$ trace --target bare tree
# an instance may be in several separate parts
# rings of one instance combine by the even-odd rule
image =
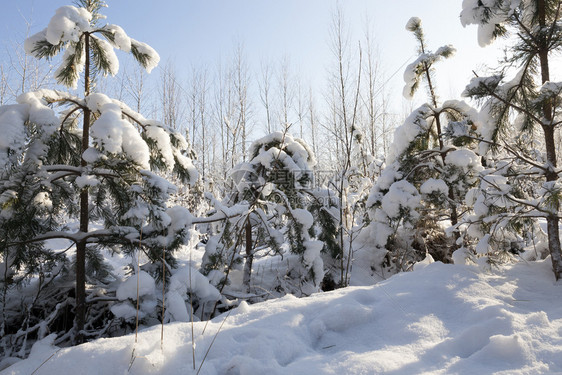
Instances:
[[[200,148],[201,148],[202,176],[205,181],[207,175],[209,155],[208,154],[208,146],[209,142],[208,137],[209,132],[208,129],[209,123],[208,116],[209,118],[208,109],[208,99],[209,86],[206,69],[199,71],[197,81],[199,85],[198,90],[197,104],[198,104],[198,113],[199,126],[201,131]]]
[[[9,65],[8,69],[3,63],[0,74],[0,89],[3,100],[14,99],[21,94],[30,91],[35,91],[52,83],[51,75],[52,71],[52,64],[41,64],[35,59],[31,58],[25,53],[23,44],[20,42],[11,42],[9,47],[5,47],[5,56]],[[32,22],[24,17],[26,26],[24,40],[30,36]],[[6,70],[12,73],[10,75]]]
[[[357,236],[357,205],[352,197],[362,193],[358,190],[353,192],[355,188],[352,182],[357,174],[356,169],[353,164],[354,149],[360,147],[361,137],[358,127],[358,121],[360,106],[360,95],[362,67],[362,50],[359,43],[358,49],[352,48],[349,31],[341,8],[337,8],[333,14],[330,32],[331,40],[330,46],[334,59],[334,66],[330,73],[328,102],[330,110],[330,122],[328,128],[335,137],[336,150],[338,155],[338,170],[331,185],[339,198],[338,239],[340,251],[338,268],[340,272],[339,279],[339,286],[348,286],[354,249],[353,241]],[[358,60],[353,60],[356,54]]]
[[[288,56],[284,55],[280,63],[278,74],[278,94],[280,106],[279,120],[284,130],[288,129],[292,124],[289,117],[293,106],[294,91],[294,86],[290,72],[290,60]]]
[[[149,100],[149,96],[147,92],[147,74],[144,69],[142,69],[136,65],[135,65],[133,69],[133,73],[131,75],[127,69],[124,73],[125,89],[127,94],[130,100],[137,112],[141,113],[145,113],[144,108]]]
[[[250,130],[249,122],[250,112],[250,101],[248,96],[248,92],[250,84],[250,80],[249,67],[246,60],[243,45],[239,42],[234,50],[233,71],[233,76],[237,107],[236,108],[236,119],[235,128],[237,129],[236,134],[239,134],[240,139],[234,138],[234,145],[240,144],[240,155],[233,153],[233,161],[234,161],[241,156],[241,160],[246,160],[247,152],[246,148],[248,141],[247,137]]]
[[[372,34],[369,21],[366,20],[364,36],[365,62],[363,66],[364,88],[361,95],[362,105],[365,110],[363,129],[363,133],[365,137],[365,143],[368,145],[369,151],[372,155],[378,155],[380,151],[383,132],[381,128],[381,117],[384,117],[384,113],[380,99],[382,87],[380,81],[380,68],[378,55]]]
[[[7,100],[8,88],[8,78],[3,64],[0,64],[0,106],[5,104]]]
[[[273,113],[271,93],[271,84],[273,72],[270,63],[262,61],[261,66],[260,79],[258,80],[259,92],[260,100],[264,108],[265,112],[265,129],[267,133],[272,133],[274,128],[272,121]]]
[[[396,124],[401,122],[397,115],[389,112],[389,103],[388,94],[383,85],[383,93],[381,97],[382,104],[381,109],[381,139],[382,155],[386,156],[389,152],[389,149],[396,126]]]
[[[328,145],[329,149],[328,156],[330,165],[335,166],[339,165],[343,155],[342,148],[343,129],[338,112],[338,103],[336,95],[336,91],[332,86],[325,95],[326,105],[327,103],[326,111],[323,116],[323,120],[320,124],[327,137],[332,140]]]
[[[178,82],[174,67],[169,60],[162,68],[160,72],[160,84],[159,88],[160,104],[161,117],[164,123],[174,129],[180,129],[185,119],[185,113],[184,104],[182,98],[181,87]]]
[[[299,125],[299,137],[304,140],[304,121],[306,114],[307,110],[306,99],[306,95],[301,78],[297,75],[296,84],[296,107],[295,107],[298,125]]]
[[[220,174],[223,181],[227,179],[227,167],[230,163],[232,167],[233,165],[230,155],[231,133],[231,121],[234,111],[234,104],[232,82],[230,69],[226,68],[223,63],[219,61],[216,74],[213,107],[213,120],[220,133],[220,149],[222,163],[220,163],[221,172]]]
[[[127,78],[126,69],[123,68],[123,73],[117,75],[113,78],[114,83],[111,88],[113,91],[113,97],[118,100],[126,102],[125,95],[127,91]],[[105,89],[101,88],[100,92],[108,92],[110,89],[106,87]],[[98,85],[96,88],[99,89]]]
[[[199,92],[200,88],[199,81],[200,78],[198,68],[192,67],[191,71],[191,75],[189,80],[188,87],[186,94],[187,101],[188,121],[186,132],[189,136],[191,142],[195,147],[197,135],[197,131],[199,120],[198,106],[199,98]]]
[[[338,149],[338,160],[341,160],[340,167],[348,170],[351,162],[350,157],[354,134],[357,129],[359,103],[358,96],[360,88],[361,66],[361,48],[359,48],[359,67],[353,67],[353,57],[355,53],[350,42],[350,36],[342,9],[338,7],[334,12],[330,32],[330,48],[333,55],[335,64],[330,72],[328,103],[331,109],[330,120],[327,126],[335,137]]]
[[[315,100],[313,93],[312,87],[309,87],[308,104],[308,116],[310,128],[310,134],[312,148],[315,156],[319,157],[317,137],[318,138],[317,132],[318,134],[318,115],[316,107]]]

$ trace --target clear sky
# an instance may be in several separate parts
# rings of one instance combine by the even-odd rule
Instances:
[[[472,71],[484,63],[494,65],[501,50],[493,45],[484,49],[477,46],[476,27],[462,28],[459,18],[462,0],[397,0],[393,1],[373,0],[257,0],[108,0],[108,8],[104,10],[108,22],[121,25],[131,37],[148,43],[159,52],[163,61],[170,60],[175,63],[178,74],[186,76],[191,66],[214,65],[220,56],[228,56],[237,42],[243,43],[249,64],[257,70],[263,60],[276,60],[285,55],[290,57],[291,66],[300,72],[301,76],[313,83],[321,81],[331,58],[328,45],[331,17],[338,3],[345,15],[353,35],[352,40],[359,40],[363,31],[366,18],[370,19],[386,77],[398,72],[389,82],[392,92],[393,105],[399,108],[402,104],[401,96],[403,64],[413,59],[416,47],[413,36],[403,27],[411,16],[421,17],[431,51],[445,44],[453,44],[458,51],[455,57],[441,64],[438,73],[440,97],[444,98],[457,97],[472,76]],[[0,0],[3,9],[0,15],[0,40],[4,42],[24,39],[26,19],[31,22],[31,34],[45,28],[58,6],[72,4],[72,0]]]

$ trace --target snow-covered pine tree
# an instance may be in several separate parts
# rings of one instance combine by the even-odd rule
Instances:
[[[428,102],[412,112],[403,125],[397,128],[386,166],[371,192],[368,203],[371,208],[371,224],[377,250],[374,261],[377,268],[384,259],[386,265],[396,270],[406,270],[413,262],[423,259],[426,253],[441,261],[450,261],[457,236],[447,236],[444,229],[450,226],[454,230],[458,222],[458,209],[467,191],[475,181],[473,175],[479,168],[479,160],[474,152],[466,148],[458,148],[462,142],[453,142],[447,135],[460,127],[464,131],[471,126],[476,113],[465,102],[451,101],[439,103],[434,82],[434,64],[444,58],[450,57],[455,51],[452,46],[442,46],[435,53],[428,51],[419,17],[413,17],[407,22],[406,29],[414,34],[418,43],[418,58],[406,68],[404,75],[405,85],[403,94],[407,99],[412,97],[423,81],[428,89]]]
[[[84,97],[53,90],[43,90],[20,95],[17,104],[0,107],[0,128],[3,134],[0,144],[0,199],[1,205],[0,226],[3,296],[2,344],[5,350],[13,351],[20,346],[25,356],[27,336],[41,337],[50,331],[59,332],[58,342],[79,342],[103,333],[109,324],[107,300],[102,294],[107,287],[104,269],[104,249],[130,254],[140,249],[154,262],[161,262],[162,249],[166,248],[168,266],[174,266],[173,251],[186,239],[190,216],[185,210],[168,208],[166,200],[175,187],[156,173],[173,172],[185,182],[194,182],[198,177],[190,159],[185,156],[188,146],[183,136],[154,120],[148,120],[122,103],[94,91],[92,83],[98,75],[116,75],[119,65],[114,48],[130,53],[149,72],[158,64],[159,56],[150,46],[132,39],[118,25],[102,24],[100,10],[105,4],[99,0],[79,0],[76,6],[60,7],[45,29],[25,41],[26,52],[37,58],[51,59],[64,50],[62,61],[55,74],[58,83],[70,87],[76,87],[81,75],[83,79]],[[66,263],[66,251],[54,252],[45,241],[62,238],[75,245],[76,256],[72,266]],[[38,278],[39,282],[34,298],[19,297],[9,291],[30,278]],[[54,284],[59,288],[54,294],[45,293],[45,287]],[[66,274],[75,283],[65,284],[60,279]],[[23,311],[14,310],[8,315],[8,308],[22,305]],[[73,330],[65,323],[74,319]],[[97,286],[86,290],[86,283]]]
[[[475,77],[465,90],[465,95],[483,101],[481,113],[486,118],[480,129],[481,153],[486,155],[487,169],[482,177],[482,187],[474,199],[479,209],[476,216],[487,217],[486,223],[491,223],[490,216],[495,219],[492,225],[481,225],[477,234],[482,238],[479,247],[483,253],[490,251],[490,239],[498,232],[493,229],[505,228],[509,232],[541,217],[547,219],[548,251],[551,256],[554,274],[557,280],[562,277],[562,259],[559,230],[560,206],[562,191],[556,153],[555,132],[560,125],[562,83],[550,82],[551,57],[562,50],[562,30],[560,26],[562,2],[558,0],[503,0],[489,1],[465,0],[461,14],[462,25],[478,24],[478,42],[483,48],[499,36],[511,36],[505,63],[500,66],[497,73],[489,77]]]
[[[244,289],[250,290],[251,281],[252,263],[255,256],[286,254],[287,262],[280,262],[279,266],[285,268],[282,285],[276,285],[278,292],[306,295],[318,290],[324,274],[323,263],[320,253],[323,246],[322,242],[314,239],[313,232],[314,218],[307,209],[312,197],[309,193],[315,159],[311,150],[303,141],[283,132],[275,132],[254,142],[249,149],[249,162],[237,165],[231,173],[235,189],[227,200],[225,209],[215,205],[217,210],[232,211],[232,207],[245,207],[243,215],[232,218],[220,232],[208,241],[202,272],[208,274],[213,283],[225,284],[225,278],[233,267],[244,262],[243,277]],[[240,255],[242,244],[245,249],[244,254]],[[286,252],[285,242],[290,252]],[[262,254],[258,254],[258,250],[262,250]]]
[[[447,218],[454,227],[458,222],[457,196],[452,183],[447,183],[445,176],[446,170],[451,167],[447,162],[447,154],[455,149],[449,144],[445,144],[444,129],[447,119],[441,118],[447,116],[457,120],[462,116],[451,110],[443,110],[440,105],[436,90],[434,76],[434,63],[444,58],[454,55],[455,49],[449,45],[441,47],[434,53],[428,52],[420,19],[413,16],[406,25],[407,30],[412,32],[417,40],[419,57],[407,67],[404,76],[406,83],[403,94],[407,98],[412,98],[422,81],[426,83],[428,101],[426,120],[428,124],[428,128],[423,134],[419,134],[413,144],[409,145],[409,150],[400,156],[401,169],[408,172],[410,181],[420,181],[419,190],[424,196],[423,202],[424,220],[417,223],[421,230],[423,240],[417,242],[424,242],[432,256],[444,261],[448,260],[454,245],[444,237],[440,223]],[[442,209],[449,205],[448,214]]]

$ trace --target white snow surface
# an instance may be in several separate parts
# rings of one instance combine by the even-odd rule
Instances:
[[[46,137],[55,130],[55,125],[58,120],[53,110],[47,106],[45,101],[42,99],[42,95],[54,94],[55,92],[48,90],[41,90],[39,91],[20,95],[17,99],[18,104],[8,105],[0,107],[0,131],[2,135],[0,138],[0,166],[3,167],[12,158],[17,158],[25,147],[25,144],[28,140],[28,134],[26,130],[28,121],[40,125]],[[37,143],[34,148],[32,145],[25,158],[32,158],[37,159],[38,155],[43,149]],[[14,151],[18,155],[13,155]]]
[[[196,269],[190,266],[186,266],[177,270],[176,270],[170,279],[169,291],[174,291],[182,295],[187,295],[189,289],[203,301],[215,301],[220,299],[220,294],[214,286],[210,284],[208,279],[204,276]]]
[[[243,303],[229,314],[222,315],[210,322],[203,334],[205,322],[194,322],[195,368],[199,368],[209,347],[209,353],[201,368],[200,374],[438,374],[547,374],[562,373],[562,284],[554,282],[550,259],[536,262],[522,262],[489,272],[482,272],[477,266],[449,265],[428,262],[413,272],[399,274],[374,286],[347,288],[299,299],[291,296],[254,305]],[[135,345],[135,335],[98,340],[75,347],[58,349],[52,345],[54,337],[49,336],[35,345],[29,358],[18,362],[3,371],[2,375],[31,374],[34,370],[36,375],[72,373],[86,375],[111,374],[194,374],[191,347],[191,327],[189,323],[165,324],[162,351],[160,345],[160,325],[141,331]],[[127,372],[134,349],[134,362]]]
[[[466,26],[472,24],[478,25],[478,42],[481,47],[489,45],[494,39],[494,30],[496,26],[507,22],[521,4],[523,0],[463,0],[462,5],[462,10],[460,14],[461,25]],[[487,13],[489,18],[485,17]],[[526,18],[524,14],[523,19]]]
[[[306,230],[310,229],[314,223],[314,219],[311,213],[308,211],[304,209],[297,209],[299,208],[291,210],[291,214],[295,219],[298,222],[303,225],[303,229]]]
[[[423,194],[428,194],[428,195],[434,192],[440,193],[446,196],[448,195],[448,191],[449,189],[446,183],[442,179],[438,179],[430,178],[422,184],[420,188],[420,192]]]
[[[257,154],[250,163],[253,164],[261,164],[270,169],[271,163],[275,160],[279,160],[285,165],[287,169],[297,173],[300,171],[307,171],[316,165],[316,160],[310,148],[302,140],[295,138],[290,134],[277,131],[263,137],[254,142],[250,147],[249,154],[252,155]],[[264,146],[274,142],[279,142],[279,147],[271,147],[266,151]],[[291,154],[286,153],[285,150]]]
[[[78,42],[81,32],[90,31],[90,22],[93,15],[84,8],[79,8],[72,6],[64,6],[59,8],[51,19],[45,33],[47,41],[53,45],[58,45],[59,43],[69,41]]]
[[[139,53],[147,57],[145,63],[144,67],[149,74],[158,64],[160,60],[160,56],[152,47],[145,43],[130,38],[131,46],[135,48]]]
[[[458,149],[460,150],[455,150],[448,153],[445,159],[445,163],[454,165],[465,170],[470,169],[468,168],[477,170],[481,169],[480,160],[479,156],[472,151],[467,149]]]
[[[490,236],[489,234],[485,234],[480,240],[477,245],[475,251],[479,254],[485,254],[490,253],[491,249],[489,244]]]
[[[8,105],[0,108],[0,129],[3,135],[0,138],[0,165],[4,165],[8,160],[9,151],[13,149],[20,149],[23,145],[26,139],[25,122],[27,119],[27,106],[20,104]]]
[[[42,208],[49,210],[52,208],[52,201],[49,196],[50,195],[46,192],[40,192],[35,196],[33,200],[33,204],[37,207]]]
[[[407,209],[412,215],[416,215],[415,209],[420,206],[420,197],[416,188],[406,180],[399,180],[391,185],[387,194],[382,198],[381,205],[386,214],[391,218],[399,217],[401,209]]]
[[[169,171],[172,170],[175,162],[174,157],[173,149],[170,141],[170,137],[168,133],[161,125],[161,124],[155,121],[152,121],[151,124],[147,125],[145,129],[147,137],[153,139],[156,143],[157,147],[162,154],[165,163]]]
[[[137,300],[137,293],[139,297],[145,296],[150,296],[154,295],[155,291],[155,281],[149,274],[144,271],[140,271],[138,274],[134,274],[130,276],[127,280],[120,285],[116,292],[116,297],[121,301],[129,299],[133,300]]]
[[[99,185],[100,181],[94,176],[84,174],[80,176],[76,177],[75,181],[76,185],[80,188],[88,187],[89,186],[94,187]]]
[[[107,103],[100,108],[101,115],[91,128],[91,135],[94,143],[104,151],[113,154],[119,154],[123,153],[131,160],[143,168],[149,169],[149,148],[131,123],[122,119],[122,113],[121,109],[117,104],[111,103]]]
[[[418,84],[420,79],[425,74],[425,69],[430,69],[434,63],[440,61],[446,56],[450,56],[456,52],[456,49],[451,45],[441,46],[435,53],[423,53],[413,62],[406,67],[403,77],[405,84],[403,91],[403,95],[405,99],[411,100],[415,91],[413,88]],[[406,28],[411,27],[415,29],[415,19],[410,19],[407,24]]]
[[[426,119],[431,111],[431,106],[425,104],[412,112],[404,121],[404,123],[396,128],[393,139],[387,158],[387,164],[392,164],[407,148],[416,137],[428,129],[428,125]]]
[[[130,52],[131,48],[131,39],[121,27],[117,25],[110,24],[105,27],[108,30],[114,35],[115,47],[125,52]]]

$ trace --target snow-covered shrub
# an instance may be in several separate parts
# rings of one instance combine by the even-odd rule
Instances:
[[[319,186],[311,192],[313,199],[309,209],[314,216],[316,222],[315,229],[318,236],[324,243],[323,249],[325,268],[324,290],[348,286],[352,278],[352,270],[355,264],[362,268],[361,263],[368,263],[364,258],[364,247],[359,239],[368,222],[366,218],[366,205],[370,190],[379,174],[383,162],[377,159],[367,150],[362,132],[352,127],[348,142],[349,146],[345,154],[346,161],[341,170],[332,171],[332,176],[325,186]]]
[[[186,266],[173,270],[169,282],[166,295],[166,314],[165,321],[186,321],[203,319],[210,315],[212,311],[212,305],[221,299],[221,293],[210,283],[208,278],[203,275],[196,269],[190,265]]]

